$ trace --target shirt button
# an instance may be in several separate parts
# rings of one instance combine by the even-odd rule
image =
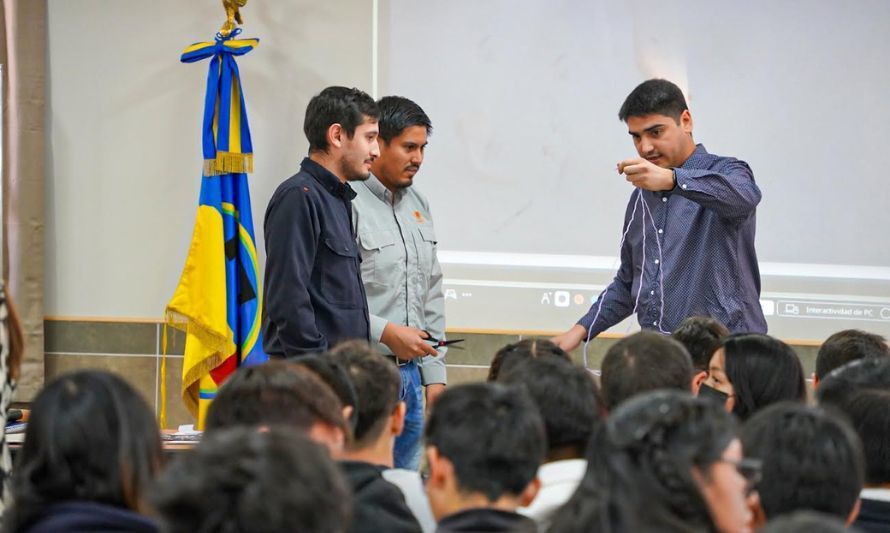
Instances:
[[[657,321],[654,321],[653,324],[653,326],[657,326]]]
[[[668,201],[667,197],[662,197],[662,202],[666,202]]]
[[[650,295],[654,295],[655,293],[654,289],[653,291],[652,289],[650,292]]]
[[[683,190],[687,189],[687,184],[683,184],[682,186],[681,184],[682,189],[685,189]]]
[[[658,229],[658,233],[661,234],[663,234],[663,229]]]
[[[659,264],[660,261],[657,259],[655,259],[654,262],[655,264]]]

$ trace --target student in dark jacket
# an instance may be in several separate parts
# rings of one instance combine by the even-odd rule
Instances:
[[[516,513],[517,508],[530,505],[540,486],[536,473],[545,456],[546,444],[544,424],[537,407],[521,389],[497,383],[475,383],[458,386],[444,392],[435,403],[426,429],[427,455],[430,471],[427,489],[433,513],[438,521],[437,533],[466,532],[538,532],[534,520]]]
[[[393,467],[394,438],[402,432],[406,409],[405,403],[399,401],[400,375],[393,361],[376,352],[366,342],[354,341],[342,344],[333,350],[330,356],[345,369],[352,380],[356,395],[356,423],[353,442],[347,443],[340,465],[353,491],[353,511],[352,532],[421,533],[421,527],[408,506],[400,489],[383,478],[382,472]]]
[[[141,514],[145,509],[144,494],[162,465],[160,434],[152,412],[138,393],[122,379],[108,372],[91,370],[62,375],[45,387],[34,401],[23,447],[18,457],[12,483],[13,504],[4,515],[4,532],[46,533],[64,531],[90,532],[121,531],[148,533],[157,531],[156,524]]]

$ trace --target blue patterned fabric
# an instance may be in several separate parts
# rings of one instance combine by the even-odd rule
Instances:
[[[688,316],[709,316],[720,320],[733,332],[766,332],[767,326],[759,301],[760,275],[754,246],[756,225],[756,207],[762,197],[747,163],[736,159],[709,154],[701,144],[682,166],[675,169],[677,185],[672,191],[654,192],[636,189],[632,192],[624,220],[620,267],[613,281],[578,323],[589,331],[588,340],[636,312],[641,328],[670,333]]]

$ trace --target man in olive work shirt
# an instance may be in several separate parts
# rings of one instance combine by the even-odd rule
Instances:
[[[446,381],[445,348],[434,349],[426,336],[443,340],[445,325],[442,274],[436,255],[436,239],[428,201],[412,187],[414,177],[422,164],[428,136],[432,128],[430,119],[416,103],[403,97],[388,96],[379,101],[380,156],[373,162],[371,178],[356,187],[357,196],[353,203],[354,221],[362,262],[362,277],[369,304],[371,341],[377,343],[377,349],[398,364],[402,382],[400,398],[407,406],[404,429],[394,445],[395,467],[417,469],[421,454],[420,439],[423,427],[423,388],[429,405],[444,388]]]
[[[360,259],[353,233],[351,203],[356,194],[347,182],[368,179],[372,162],[379,154],[377,139],[379,110],[372,98],[360,90],[341,87],[328,87],[310,101],[306,111],[304,130],[310,145],[309,156],[302,161],[300,171],[280,185],[271,198],[266,212],[264,225],[267,256],[265,275],[263,322],[264,349],[272,357],[294,358],[306,354],[322,352],[340,341],[350,339],[369,339],[369,321],[367,303],[360,275]]]

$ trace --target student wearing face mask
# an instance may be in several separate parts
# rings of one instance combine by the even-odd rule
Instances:
[[[785,343],[768,335],[756,334],[736,334],[726,338],[712,356],[709,365],[708,376],[700,388],[699,395],[713,398],[723,403],[725,409],[744,421],[756,412],[771,404],[782,401],[805,402],[806,390],[801,363],[793,349]]]

